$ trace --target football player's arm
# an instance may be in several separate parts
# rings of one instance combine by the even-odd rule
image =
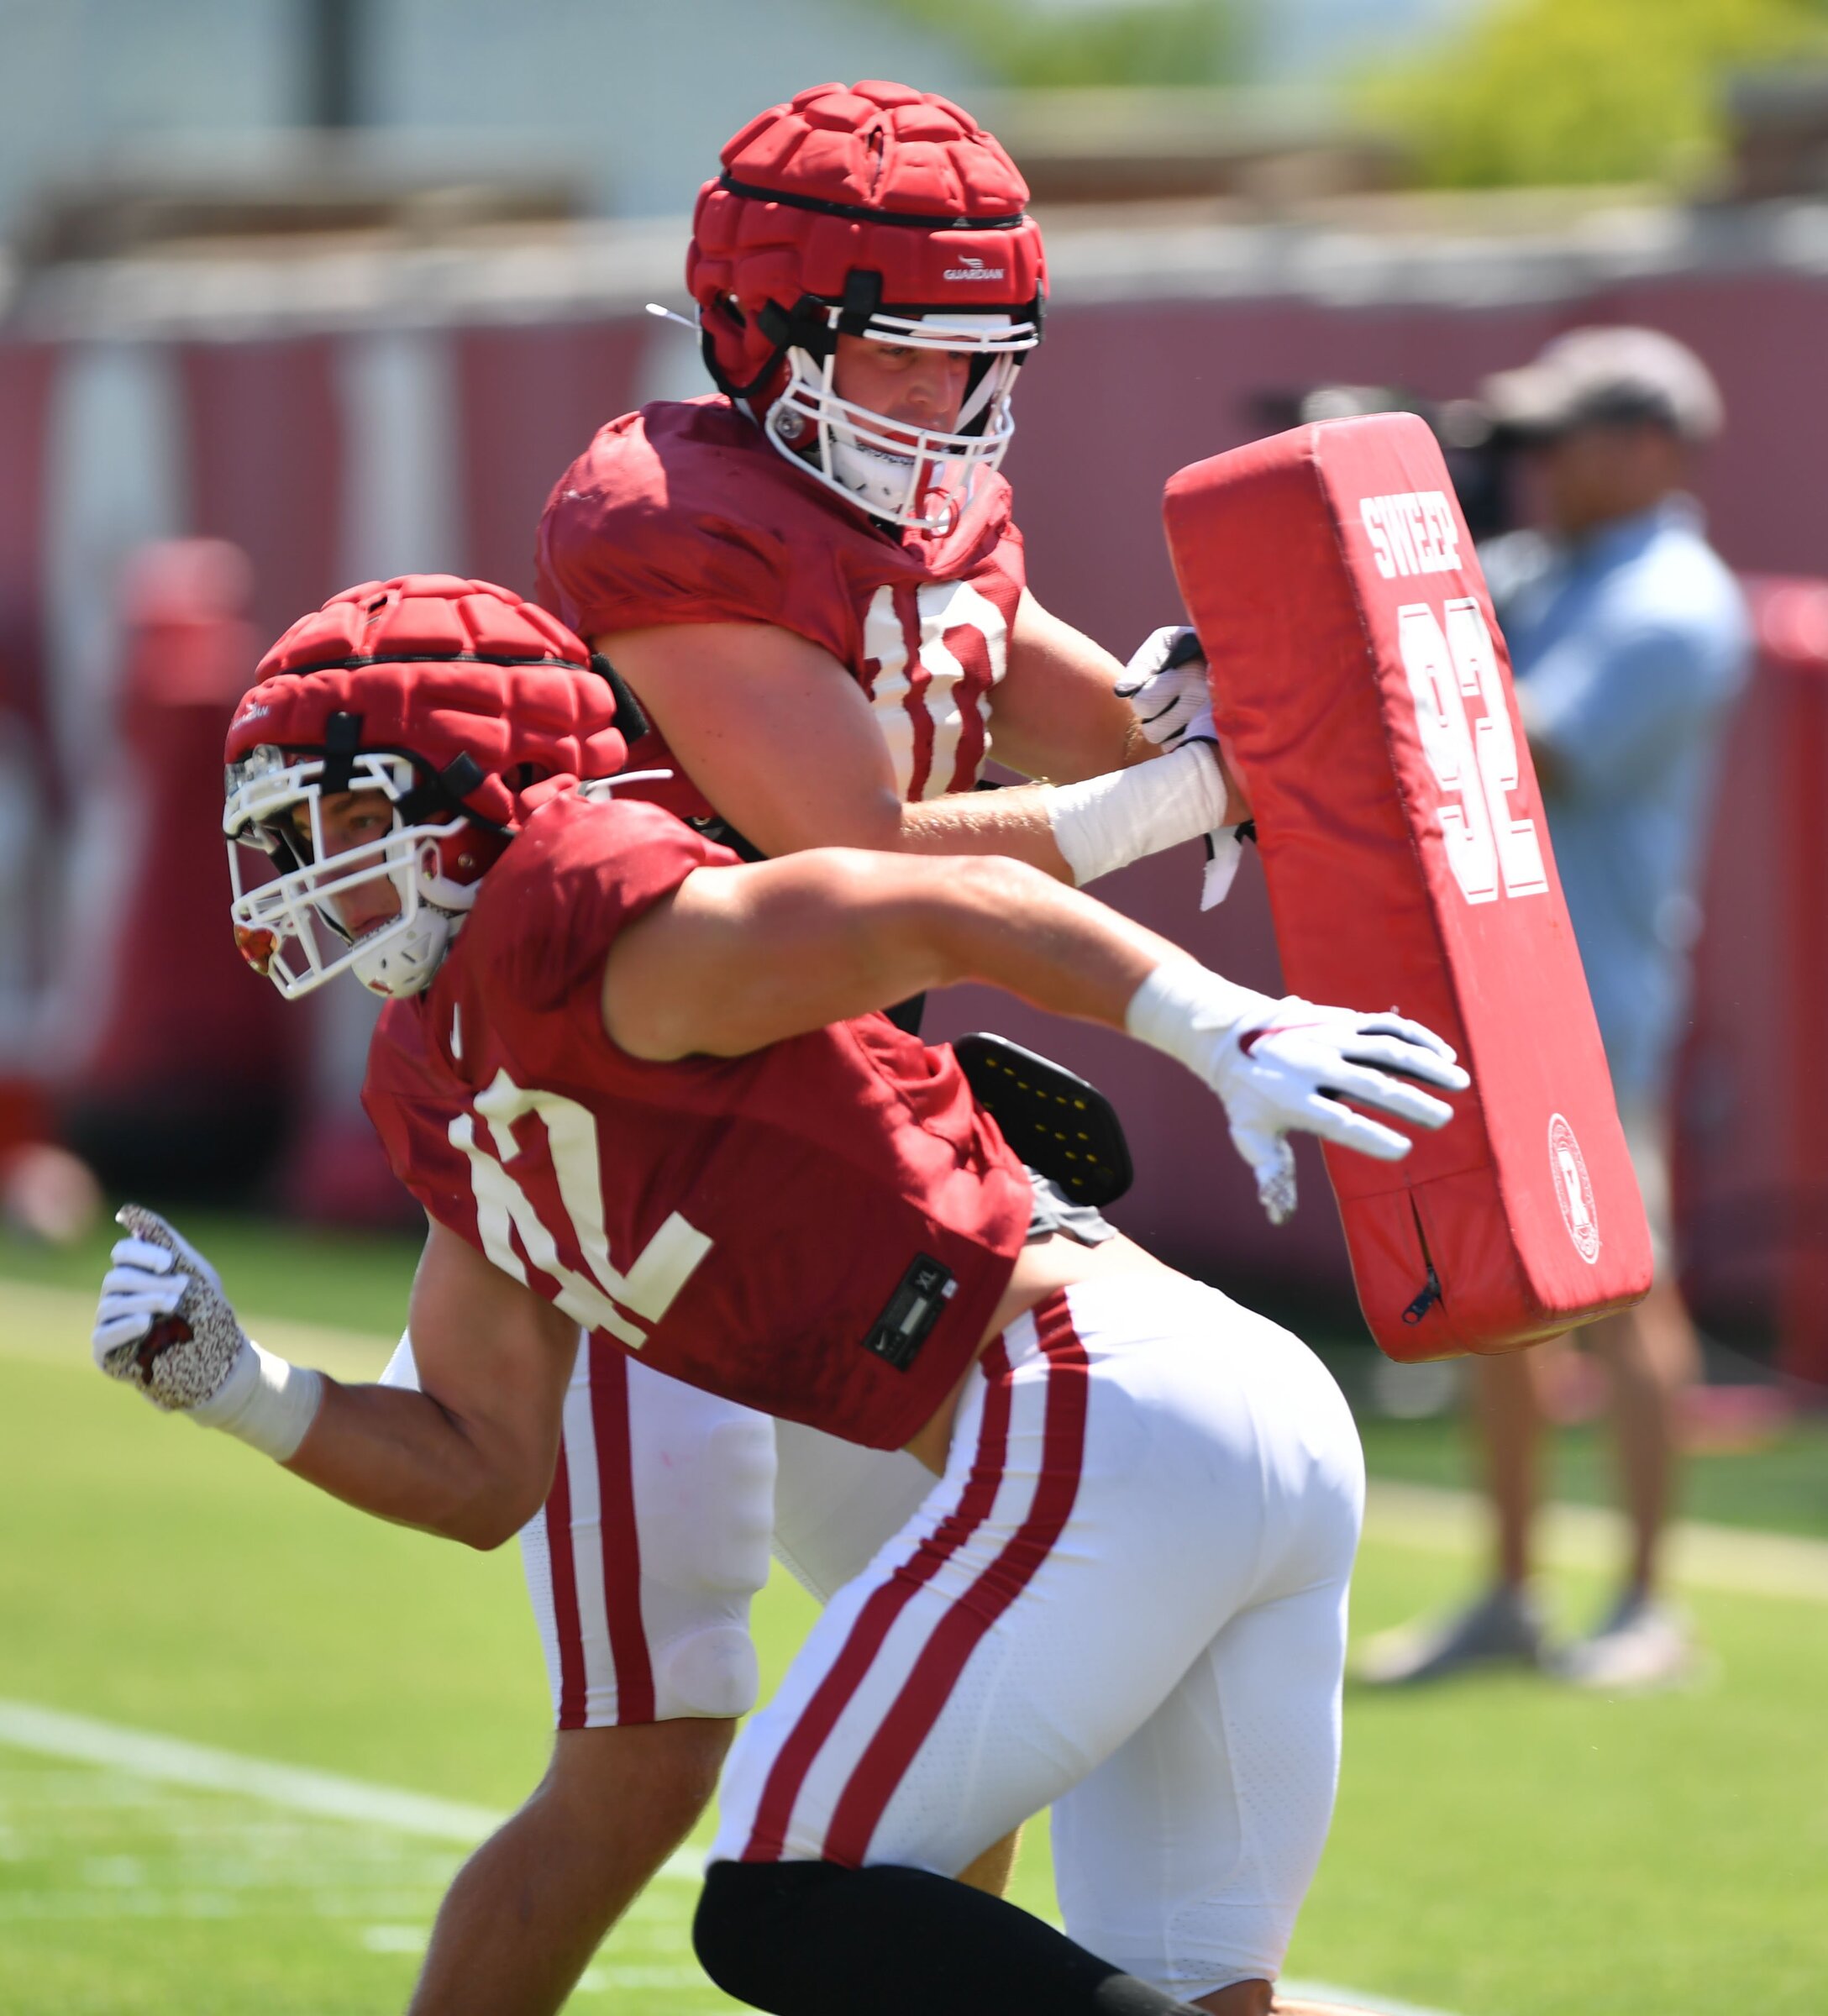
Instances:
[[[1133,708],[1115,690],[1126,669],[1108,651],[1047,610],[1024,588],[1011,627],[1006,675],[989,696],[995,759],[1027,777],[1060,782],[1079,781],[1158,756],[1163,753],[1144,736]]]
[[[1142,927],[1020,862],[991,854],[945,862],[847,849],[819,849],[759,864],[693,871],[675,892],[618,933],[607,958],[602,994],[604,1029],[618,1047],[637,1057],[667,1061],[694,1054],[733,1056],[882,1007],[926,990],[972,979],[998,985],[1053,1011],[1123,1026],[1126,1004],[1154,965],[1187,955]]]
[[[326,1382],[323,1404],[286,1468],[361,1510],[485,1549],[511,1539],[545,1500],[556,1459],[564,1394],[575,1360],[577,1324],[495,1267],[452,1231],[433,1222],[414,1279],[409,1326],[422,1391]]]
[[[1234,1144],[1255,1172],[1263,1203],[1275,1222],[1294,1208],[1294,1163],[1286,1134],[1304,1130],[1385,1161],[1407,1154],[1410,1137],[1345,1105],[1347,1099],[1416,1127],[1439,1128],[1453,1110],[1421,1086],[1463,1090],[1469,1081],[1437,1037],[1394,1014],[1363,1015],[1290,999],[1279,1002],[1225,980],[1131,920],[1016,862],[990,856],[942,864],[901,856],[817,849],[777,862],[694,871],[673,894],[617,934],[606,960],[601,1010],[607,1035],[626,1053],[654,1060],[744,1053],[932,988],[964,980],[986,981],[1048,1011],[1113,1026],[1175,1058],[1216,1093],[1225,1106]]]
[[[231,1436],[360,1510],[477,1546],[499,1546],[539,1510],[559,1453],[559,1419],[576,1351],[576,1326],[440,1226],[433,1226],[413,1286],[413,1339],[424,1391],[344,1384],[262,1348],[242,1327],[213,1266],[157,1212],[129,1203],[117,1215],[128,1234],[113,1247],[90,1344],[97,1366],[160,1408]]]
[[[1189,753],[1150,769],[1140,800],[1125,773],[1063,787],[1027,785],[995,792],[960,793],[904,806],[878,719],[852,677],[830,654],[799,635],[773,626],[719,623],[659,627],[601,635],[592,640],[628,681],[698,790],[728,823],[770,858],[822,845],[943,855],[999,853],[1022,861],[1062,881],[1082,881],[1221,823],[1227,794],[1221,771],[1205,753]]]
[[[434,1224],[412,1289],[412,1324],[423,1392],[386,1386],[349,1386],[264,1349],[246,1334],[211,1263],[159,1215],[131,1204],[117,1214],[126,1234],[112,1249],[91,1342],[97,1366],[110,1378],[136,1388],[160,1409],[241,1440],[334,1496],[373,1515],[486,1548],[509,1539],[544,1501],[555,1462],[563,1394],[576,1354],[576,1326]]]
[[[899,846],[901,808],[889,753],[868,702],[837,659],[797,633],[770,625],[720,622],[650,628],[599,636],[592,642],[626,680],[692,782],[728,823],[770,858],[826,844],[891,850]]]

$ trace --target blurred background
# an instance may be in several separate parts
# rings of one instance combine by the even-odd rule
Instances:
[[[957,97],[1011,150],[1046,231],[1053,286],[1046,344],[1022,372],[1010,474],[1038,596],[1122,655],[1179,611],[1159,524],[1161,486],[1176,468],[1308,417],[1409,407],[1436,425],[1477,533],[1519,516],[1513,464],[1465,402],[1481,379],[1587,323],[1646,323],[1690,344],[1720,381],[1728,423],[1699,470],[1711,539],[1746,585],[1757,636],[1706,849],[1694,999],[1678,1070],[1674,1178],[1684,1287],[1705,1331],[1710,1381],[1690,1409],[1690,1508],[1737,1532],[1684,1573],[1736,1692],[1656,1704],[1626,1730],[1603,1704],[1502,1688],[1468,1706],[1362,1705],[1337,1841],[1296,1955],[1308,1971],[1480,2015],[1673,2006],[1757,1987],[1766,2009],[1820,2009],[1827,1809],[1818,1718],[1828,1611],[1828,0],[0,0],[0,2003],[24,2009],[395,2007],[474,1803],[413,1852],[178,1793],[155,1807],[158,1756],[43,1718],[42,1704],[500,1805],[538,1769],[544,1703],[511,1570],[361,1522],[92,1387],[83,1347],[109,1203],[127,1194],[171,1206],[279,1346],[360,1373],[400,1322],[417,1213],[386,1171],[356,1102],[371,1005],[350,985],[287,1006],[234,955],[218,815],[223,726],[260,650],[295,617],[356,580],[433,569],[533,588],[533,533],[549,487],[600,423],[639,402],[708,391],[691,338],[643,307],[680,309],[690,207],[722,142],[760,108],[825,78],[893,77]],[[970,993],[935,1005],[933,1033],[995,1026],[1088,1071],[1125,1111],[1139,1176],[1116,1217],[1178,1263],[1289,1315],[1325,1344],[1359,1407],[1381,1498],[1360,1573],[1361,1619],[1389,1622],[1442,1595],[1479,1545],[1450,1409],[1458,1368],[1389,1367],[1364,1340],[1321,1164],[1303,1152],[1301,1211],[1271,1234],[1218,1125],[1192,1125],[1175,1068],[1098,1032],[1050,1025]],[[1202,918],[1191,852],[1127,870],[1111,897],[1238,978],[1280,991],[1261,876],[1250,859],[1227,907]],[[660,1891],[613,1986],[628,2009],[693,2015],[716,2005],[682,1950],[686,1890]],[[1575,1520],[1550,1551],[1584,1602],[1615,1544]],[[1594,1441],[1564,1437],[1554,1494],[1592,1505],[1609,1496]],[[1599,1404],[1577,1377],[1559,1404],[1576,1420]],[[238,1914],[250,1930],[231,1952],[209,1927]]]

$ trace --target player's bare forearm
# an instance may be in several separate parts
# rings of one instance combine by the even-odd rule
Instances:
[[[1123,1028],[1127,1008],[1138,985],[1158,963],[1187,959],[1184,950],[1072,886],[1046,879],[1015,862],[985,860],[963,875],[953,870],[928,890],[921,920],[937,972],[929,986],[974,981],[988,984],[1055,1014]]]
[[[718,813],[760,853],[775,858],[820,846],[941,855],[1003,853],[1064,881],[1074,879],[1043,787],[1030,785],[990,792],[963,791],[904,805],[880,722],[854,679],[834,659],[805,638],[770,626],[713,623],[607,634],[595,639],[628,680],[687,774]],[[1072,650],[1056,664],[1037,646],[1015,653],[1011,672],[996,690],[993,728],[996,753],[1059,783],[1110,774],[1157,751],[1139,738],[1130,708],[1110,688],[1118,669],[1105,653],[1043,613],[1036,621],[1073,641]]]
[[[953,794],[902,806],[896,851],[928,856],[1001,855],[1025,864],[1061,882],[1072,883],[1072,872],[1055,839],[1044,786],[1024,785],[992,790]]]
[[[1018,605],[1010,638],[1007,671],[990,697],[992,746],[997,759],[1031,778],[1056,782],[1075,782],[1152,759],[1158,753],[1142,733],[1132,709],[1115,690],[1124,668],[1108,651],[1045,609],[1025,590]]]
[[[327,1378],[322,1406],[297,1452],[285,1467],[309,1483],[365,1513],[481,1548],[493,1547],[510,1537],[541,1501],[538,1494],[518,1518],[522,1500],[491,1465],[485,1450],[463,1423],[425,1394],[378,1386],[345,1386]]]
[[[1117,786],[1105,817],[1125,842],[1116,860],[1093,864],[1085,880],[1166,845],[1195,838],[1206,827],[1189,826],[1179,795],[1192,780],[1185,766],[1207,759],[1188,750],[1163,751],[1145,744],[1149,758],[1163,757],[1180,766],[1179,775],[1153,769],[1145,777],[1117,779],[1109,769],[1084,785],[1056,790],[1033,785],[953,795],[903,806],[893,851],[938,856],[1001,854],[1024,863],[1064,883],[1080,879],[1063,845],[1062,818],[1074,801],[1102,795],[1107,783]],[[1249,816],[1248,806],[1219,751],[1207,745],[1219,789],[1212,795],[1200,788],[1198,803],[1211,825],[1237,824]]]
[[[1089,897],[1016,860],[987,855],[942,863],[844,850],[818,850],[781,861],[694,873],[670,902],[657,906],[618,937],[607,963],[602,999],[605,1030],[622,1049],[647,1058],[738,1054],[885,1006],[926,989],[972,979],[994,984],[1054,1012],[1121,1027],[1131,996],[1157,963],[1186,957],[1179,948]]]
[[[555,1463],[564,1390],[576,1357],[575,1323],[496,1268],[449,1229],[433,1222],[415,1279],[410,1314],[421,1392],[327,1383],[323,1404],[287,1467],[333,1495],[379,1517],[486,1549],[508,1540],[544,1501]]]

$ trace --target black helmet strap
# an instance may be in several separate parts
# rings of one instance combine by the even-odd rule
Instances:
[[[350,790],[355,759],[359,753],[363,717],[358,713],[339,711],[329,716],[325,729],[321,789],[325,796],[345,792]]]

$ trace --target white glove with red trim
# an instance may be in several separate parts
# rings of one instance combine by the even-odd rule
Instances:
[[[1218,1095],[1226,1108],[1232,1142],[1256,1176],[1260,1201],[1273,1223],[1281,1224],[1295,1208],[1295,1175],[1288,1133],[1303,1131],[1383,1161],[1399,1161],[1411,1150],[1409,1137],[1352,1110],[1344,1101],[1383,1112],[1413,1127],[1437,1130],[1453,1117],[1453,1108],[1421,1087],[1463,1092],[1471,1083],[1450,1047],[1426,1028],[1394,1012],[1365,1015],[1288,997],[1279,1000],[1231,984],[1190,960],[1158,966],[1131,999],[1125,1022],[1129,1033],[1176,1058]]]

